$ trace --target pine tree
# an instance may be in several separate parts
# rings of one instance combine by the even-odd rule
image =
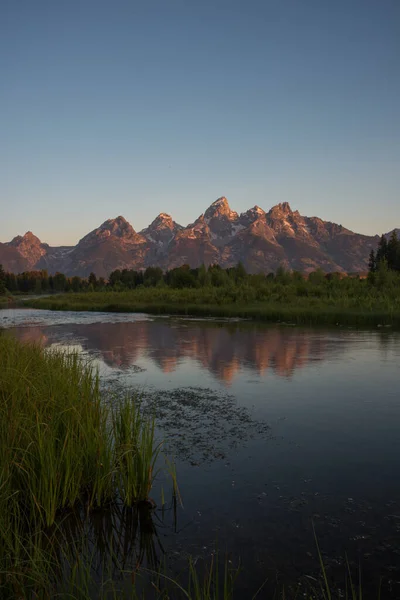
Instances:
[[[400,252],[400,243],[397,237],[396,230],[393,230],[389,241],[387,245],[387,254],[388,268],[392,270],[397,270]]]
[[[0,264],[0,295],[4,295],[6,293],[5,282],[6,275],[4,270],[2,264]]]
[[[242,262],[240,261],[239,261],[236,266],[235,273],[237,282],[238,281],[241,281],[245,279],[247,275],[245,268]]]
[[[368,261],[369,271],[370,273],[374,273],[376,269],[376,261],[375,254],[373,249],[372,248],[369,257],[369,263]]]
[[[97,278],[94,272],[91,272],[89,276],[88,281],[89,285],[92,285],[93,289],[96,289],[97,285]]]
[[[386,235],[382,235],[380,240],[376,254],[376,268],[378,268],[379,264],[384,260],[388,261],[388,247],[387,240],[385,236]]]
[[[203,262],[203,264],[199,267],[198,272],[198,280],[201,287],[205,287],[209,281],[208,273],[206,267]]]

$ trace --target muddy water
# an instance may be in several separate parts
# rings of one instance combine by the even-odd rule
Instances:
[[[0,326],[11,327],[20,339],[40,341],[48,346],[74,347],[97,362],[105,386],[118,392],[133,388],[139,391],[146,409],[157,414],[160,434],[165,439],[168,451],[175,459],[184,506],[178,509],[175,523],[170,515],[160,527],[158,553],[164,552],[178,571],[186,554],[209,558],[217,546],[235,563],[241,558],[242,572],[238,581],[238,597],[247,598],[267,576],[270,581],[295,582],[307,575],[318,578],[318,562],[312,527],[313,523],[329,574],[341,585],[346,555],[352,565],[361,564],[366,593],[373,593],[382,576],[386,598],[400,598],[400,403],[399,399],[400,335],[383,329],[375,331],[304,329],[289,327],[267,327],[244,322],[205,321],[149,317],[145,315],[88,313],[58,313],[20,309],[0,311]],[[154,489],[154,498],[158,501],[159,489]]]

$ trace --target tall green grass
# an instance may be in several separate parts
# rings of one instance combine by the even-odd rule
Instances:
[[[48,352],[36,346],[24,345],[7,336],[0,336],[0,467],[2,487],[12,497],[16,496],[27,514],[36,516],[47,526],[52,525],[58,512],[79,502],[90,508],[103,505],[119,495],[128,505],[147,500],[152,484],[154,466],[159,450],[154,443],[154,422],[144,419],[133,399],[126,399],[115,409],[105,402],[100,392],[98,376],[90,364],[84,364],[77,354],[60,351]]]
[[[7,335],[0,335],[0,589],[5,580],[23,588],[30,581],[42,581],[52,569],[53,561],[46,552],[48,529],[56,523],[68,509],[77,508],[88,512],[97,507],[105,507],[116,500],[130,506],[147,501],[156,472],[155,466],[160,448],[154,444],[154,422],[143,417],[137,404],[131,399],[124,399],[120,405],[113,408],[101,394],[98,375],[91,365],[82,361],[77,354],[60,351],[47,351],[38,346],[22,344]]]

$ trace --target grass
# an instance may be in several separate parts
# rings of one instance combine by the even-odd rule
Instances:
[[[217,287],[174,289],[166,287],[156,288],[138,288],[134,290],[117,292],[113,291],[62,294],[57,296],[27,301],[23,304],[36,308],[55,310],[126,312],[146,312],[154,314],[174,314],[204,317],[238,317],[273,322],[288,322],[301,325],[340,325],[360,327],[375,327],[379,325],[400,328],[400,290],[396,288],[382,291],[364,281],[352,280],[316,285],[306,282],[296,285],[284,285],[276,282],[263,284],[260,288],[248,286]]]
[[[98,376],[90,364],[84,364],[77,354],[58,351],[49,353],[36,346],[22,345],[10,337],[1,335],[0,343],[0,461],[3,485],[11,497],[17,496],[29,514],[36,514],[48,526],[53,524],[58,511],[83,502],[88,509],[110,502],[117,494],[127,505],[146,500],[152,485],[154,464],[159,450],[154,444],[154,423],[144,419],[135,403],[130,399],[123,400],[118,411],[105,403],[100,392]]]
[[[147,502],[156,472],[155,466],[161,446],[155,446],[153,421],[144,418],[135,402],[127,397],[116,409],[106,402],[100,392],[99,379],[91,365],[83,362],[77,354],[60,351],[48,352],[38,346],[21,344],[11,337],[0,335],[0,513],[0,587],[5,578],[15,582],[41,579],[48,570],[42,568],[41,563],[50,566],[52,562],[43,551],[48,529],[56,524],[66,511],[79,508],[86,512],[109,505],[117,501],[129,506]]]

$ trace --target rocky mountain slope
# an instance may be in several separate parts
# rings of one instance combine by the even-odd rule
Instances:
[[[367,270],[368,256],[371,248],[376,248],[380,236],[367,236],[355,233],[339,225],[313,217],[302,216],[298,211],[293,211],[287,202],[274,206],[267,212],[257,205],[241,214],[232,211],[226,198],[222,197],[217,200],[193,223],[183,227],[175,222],[168,214],[162,213],[146,228],[137,233],[122,216],[108,220],[85,236],[74,247],[49,247],[30,232],[16,237],[10,242],[0,244],[0,261],[6,270],[15,272],[45,268],[51,273],[59,271],[69,275],[87,276],[93,271],[98,276],[107,277],[112,270],[128,268],[137,270],[152,266],[161,266],[164,270],[187,264],[193,267],[217,263],[226,268],[234,265],[241,261],[249,272],[273,272],[281,265],[287,268],[308,272],[320,267],[325,271],[362,272]]]

